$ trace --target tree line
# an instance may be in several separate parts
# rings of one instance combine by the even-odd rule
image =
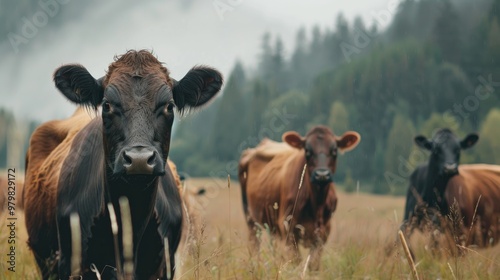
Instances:
[[[208,108],[176,121],[170,155],[181,170],[192,176],[236,177],[238,158],[244,149],[257,145],[265,137],[280,141],[284,131],[295,130],[304,135],[311,126],[319,124],[328,125],[338,136],[348,130],[358,131],[362,138],[359,147],[340,158],[334,180],[348,190],[357,189],[377,193],[403,194],[406,190],[409,174],[417,165],[427,160],[426,154],[415,147],[412,140],[418,133],[430,137],[437,128],[448,127],[461,137],[475,130],[481,138],[475,147],[462,153],[462,163],[482,162],[500,165],[500,102],[500,0],[457,1],[443,0],[403,0],[399,5],[390,24],[382,32],[376,21],[369,27],[358,17],[350,24],[341,13],[335,17],[333,26],[325,29],[315,27],[310,30],[302,28],[297,31],[294,48],[289,50],[277,34],[263,33],[257,66],[247,66],[237,60],[226,80],[222,95]],[[8,110],[2,109],[0,113],[0,168],[6,168],[9,155],[8,138],[13,127],[20,126]],[[22,145],[19,162],[23,162],[29,137],[23,137]],[[28,136],[34,129],[37,123],[24,123]]]
[[[181,169],[193,176],[236,176],[236,164],[242,150],[256,145],[265,137],[280,141],[282,133],[288,130],[295,130],[303,134],[313,125],[322,124],[329,126],[338,135],[348,130],[358,131],[362,137],[360,145],[346,156],[341,156],[335,180],[351,191],[359,181],[362,190],[378,193],[404,194],[407,187],[408,171],[427,160],[425,154],[418,156],[412,139],[419,133],[430,137],[438,127],[450,127],[460,136],[476,130],[480,135],[480,140],[476,147],[463,153],[462,163],[484,162],[500,164],[499,130],[495,129],[500,122],[500,105],[498,95],[500,84],[500,0],[488,1],[406,0],[401,2],[390,25],[382,32],[375,23],[367,28],[360,17],[349,23],[342,14],[338,15],[332,28],[323,30],[317,26],[308,31],[303,28],[297,31],[295,47],[288,57],[286,47],[278,35],[263,34],[258,64],[255,70],[250,70],[238,60],[227,79],[222,96],[208,109],[180,121],[176,128],[171,148],[171,156]]]

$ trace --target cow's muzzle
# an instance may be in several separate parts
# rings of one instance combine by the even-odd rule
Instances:
[[[316,169],[313,171],[312,178],[314,183],[323,184],[331,182],[332,178],[332,175],[330,170],[328,169]]]
[[[446,163],[448,164],[444,164],[443,169],[443,173],[447,175],[454,175],[458,174],[458,164],[454,163]]]
[[[115,173],[121,173],[123,172],[128,175],[150,175],[159,176],[165,173],[162,160],[155,148],[150,147],[138,146],[133,147],[129,148],[124,148],[120,154],[116,167],[115,165]]]

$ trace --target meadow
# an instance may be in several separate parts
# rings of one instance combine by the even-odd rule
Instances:
[[[321,269],[317,272],[310,272],[305,269],[307,260],[307,250],[301,249],[303,258],[302,263],[296,265],[289,262],[283,257],[282,244],[270,238],[268,233],[264,230],[259,254],[251,254],[247,246],[248,232],[242,210],[240,189],[237,182],[232,181],[229,188],[210,179],[190,179],[185,182],[189,188],[205,187],[207,191],[203,196],[198,198],[200,214],[195,242],[189,247],[181,247],[178,252],[179,258],[176,279],[412,279],[411,270],[397,235],[403,213],[404,197],[380,196],[362,193],[346,193],[338,190],[339,203],[332,221],[332,231],[322,256]],[[414,234],[410,243],[416,256],[416,267],[419,279],[499,279],[500,271],[500,246],[485,249],[469,248],[464,256],[450,255],[445,247],[439,248],[440,254],[435,254],[429,248],[428,233]],[[8,233],[5,211],[0,216],[0,246],[1,250],[0,279],[39,279],[34,260],[25,242],[27,237],[22,211],[17,211],[16,272],[9,272],[6,255]]]

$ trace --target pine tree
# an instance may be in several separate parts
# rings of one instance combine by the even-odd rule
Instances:
[[[238,61],[235,65],[230,75],[223,93],[222,98],[216,117],[215,126],[211,137],[212,143],[212,149],[213,155],[224,161],[229,160],[235,160],[239,156],[237,153],[239,146],[242,142],[248,130],[245,124],[244,118],[246,113],[243,93],[245,82],[245,73],[242,64]]]
[[[350,127],[349,122],[349,114],[345,106],[342,102],[336,101],[338,102],[335,102],[331,105],[329,117],[328,121],[328,125],[334,132],[335,133],[340,135],[344,132],[349,130]]]
[[[500,109],[492,109],[487,116],[484,122],[480,131],[480,140],[477,145],[476,149],[479,157],[480,162],[484,163],[497,164],[500,162],[500,130],[498,129],[498,125],[500,122]]]
[[[413,144],[413,139],[416,133],[413,123],[399,114],[394,117],[393,125],[388,136],[385,155],[385,173],[391,173],[402,178],[408,179],[409,175],[408,172],[411,172],[416,166],[408,167],[408,160]],[[391,184],[390,187],[393,194],[403,194],[405,190],[405,186],[400,184]]]
[[[441,13],[436,20],[434,26],[434,30],[432,40],[441,50],[445,61],[452,62],[454,63],[459,61],[461,53],[462,40],[460,26],[461,28],[459,17],[455,9],[454,5],[451,4],[450,0],[442,0]]]

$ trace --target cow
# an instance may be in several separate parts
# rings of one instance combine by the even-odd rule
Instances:
[[[438,129],[431,140],[422,135],[416,136],[414,140],[417,146],[431,152],[428,163],[422,165],[416,168],[410,177],[410,183],[408,188],[403,222],[401,228],[409,238],[413,232],[415,228],[420,229],[427,224],[442,229],[452,230],[455,242],[462,246],[476,245],[482,247],[497,243],[500,232],[499,224],[500,212],[500,166],[484,164],[469,164],[459,165],[461,150],[470,148],[478,141],[479,137],[476,133],[470,133],[463,139],[458,139],[450,129]],[[473,229],[474,224],[479,227],[479,232]]]
[[[124,196],[129,200],[132,224],[134,266],[133,277],[137,279],[166,279],[168,274],[173,277],[175,270],[175,253],[181,237],[183,210],[177,182],[169,166],[166,162],[169,153],[171,132],[175,109],[181,114],[207,104],[219,91],[223,82],[222,75],[215,69],[205,66],[195,66],[179,81],[172,78],[167,69],[149,50],[131,50],[115,58],[102,78],[96,79],[80,64],[61,65],[54,73],[55,86],[70,101],[80,106],[69,119],[49,121],[38,127],[31,136],[27,157],[24,198],[26,227],[28,232],[28,242],[44,279],[55,276],[61,279],[67,279],[72,274],[70,260],[72,252],[69,216],[73,213],[78,214],[80,223],[82,256],[80,269],[83,279],[97,279],[90,267],[94,265],[100,272],[106,267],[118,267],[123,264],[115,262],[116,257],[123,262],[122,231],[120,226],[119,233],[119,256],[115,256],[109,209],[105,206],[111,203],[117,216],[117,224],[122,225],[118,199]],[[171,261],[167,266],[163,252],[167,245]]]
[[[273,235],[284,241],[288,251],[295,262],[300,261],[298,242],[302,242],[305,247],[310,248],[311,257],[309,265],[310,270],[318,270],[323,245],[327,241],[330,231],[330,219],[337,206],[337,198],[333,180],[333,176],[335,172],[338,154],[351,150],[356,147],[360,140],[360,136],[357,132],[349,131],[338,137],[326,126],[315,126],[303,137],[298,133],[294,131],[285,132],[282,136],[283,142],[275,142],[266,138],[256,147],[244,151],[239,162],[239,179],[242,191],[242,203],[250,233],[249,240],[253,251],[258,250],[259,242],[257,235],[260,226],[267,224]]]

